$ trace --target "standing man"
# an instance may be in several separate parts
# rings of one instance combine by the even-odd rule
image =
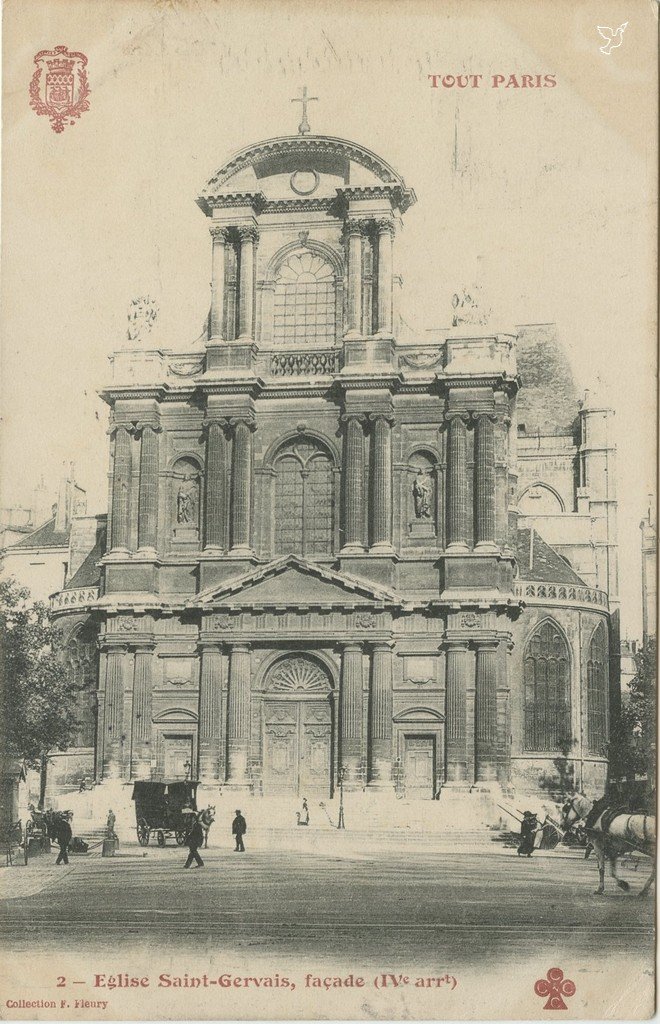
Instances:
[[[238,809],[232,825],[232,834],[235,836],[236,844],[234,852],[245,852],[243,837],[247,830],[246,821],[242,815],[240,809]]]
[[[60,851],[56,861],[56,865],[63,864],[68,865],[68,847],[72,838],[72,830],[68,820],[64,817],[59,815],[54,819],[51,834],[58,844]]]
[[[203,844],[204,836],[202,827],[197,816],[191,808],[183,808],[181,812],[189,815],[189,826],[186,838],[186,844],[189,850],[189,854],[184,866],[185,868],[189,868],[195,859],[197,867],[203,867],[204,863],[198,852],[199,847]]]

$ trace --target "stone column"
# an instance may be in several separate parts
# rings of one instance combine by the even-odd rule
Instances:
[[[252,436],[253,422],[248,419],[239,418],[233,421],[232,471],[231,492],[231,548],[233,552],[250,553],[250,524],[252,461]]]
[[[392,751],[392,721],[393,707],[392,684],[392,647],[386,642],[379,643],[373,643],[370,706],[370,728],[371,758],[369,783],[382,787],[389,787],[391,783]]]
[[[247,772],[250,737],[251,703],[250,682],[250,645],[235,644],[231,647],[229,674],[228,709],[228,763],[227,782],[245,786],[248,782]]]
[[[103,768],[104,778],[120,778],[122,774],[122,750],[124,734],[124,708],[125,666],[128,655],[126,647],[108,649],[105,700],[105,726]]]
[[[153,645],[146,644],[135,647],[133,687],[133,714],[132,739],[131,777],[139,779],[149,779],[151,774],[152,730],[152,679]]]
[[[342,670],[340,714],[341,718],[340,741],[340,766],[347,768],[345,781],[348,786],[359,784],[358,771],[362,754],[362,645],[358,643],[346,643],[342,651]]]
[[[461,551],[468,550],[468,520],[467,441],[467,429],[464,414],[453,414],[448,417],[449,422],[447,452],[448,470],[447,474],[448,494],[448,548]]]
[[[153,426],[146,424],[142,427],[141,436],[139,494],[138,523],[138,549],[155,553],[157,536],[159,485],[159,443],[157,430]]]
[[[114,454],[112,494],[112,551],[128,552],[130,539],[130,500],[132,465],[132,454],[131,449],[132,441],[130,428],[123,425],[116,426]]]
[[[225,497],[226,435],[223,421],[207,421],[206,454],[206,479],[204,533],[204,545],[206,550],[222,551],[226,548]]]
[[[475,432],[475,491],[474,495],[475,515],[475,539],[477,547],[495,548],[495,467],[494,444],[494,417],[490,414],[481,414],[476,417]]]
[[[240,261],[239,270],[240,276],[239,299],[239,339],[253,339],[254,335],[255,262],[255,248],[258,237],[258,233],[255,227],[249,226],[239,228],[240,248]]]
[[[347,332],[348,336],[360,336],[362,332],[362,247],[363,225],[359,220],[352,219],[347,221],[345,227],[348,240],[348,273]]]
[[[476,762],[476,781],[495,781],[497,773],[497,640],[478,642],[476,660],[475,754]]]
[[[363,427],[364,415],[349,413],[342,417],[346,425],[344,447],[344,518],[345,526],[344,551],[360,552],[364,550],[364,432]]]
[[[200,695],[199,702],[199,778],[203,781],[220,779],[219,767],[222,760],[222,726],[221,703],[222,681],[222,660],[220,647],[216,645],[205,645],[201,650]]]
[[[468,641],[448,640],[446,644],[446,712],[447,782],[461,782],[467,779],[466,727],[466,703],[467,659]]]
[[[391,419],[384,415],[375,414],[371,417],[373,421],[372,444],[372,507],[371,512],[372,534],[372,551],[392,552],[391,534],[392,530],[392,496]]]
[[[391,219],[377,220],[378,244],[378,277],[377,300],[378,333],[389,336],[393,332],[392,313],[393,289],[393,247],[394,225]]]
[[[212,225],[210,231],[212,238],[212,273],[211,296],[210,340],[215,342],[224,340],[224,289],[225,267],[225,248],[227,240],[227,230],[219,225]]]

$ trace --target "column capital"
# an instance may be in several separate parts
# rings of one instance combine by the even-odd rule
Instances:
[[[393,411],[377,411],[373,412],[369,412],[367,415],[369,422],[375,423],[381,420],[386,422],[391,426],[393,426],[395,422],[395,417]]]
[[[392,218],[381,218],[374,221],[376,229],[379,234],[388,233],[392,236],[394,236],[396,229],[394,222]]]
[[[500,640],[496,638],[474,638],[474,644],[477,651],[497,651],[500,645]]]
[[[128,435],[133,436],[136,430],[135,424],[132,422],[127,423],[121,422],[115,422],[110,424],[106,432],[111,438],[116,435],[121,430],[125,430]]]
[[[252,225],[242,225],[237,228],[239,238],[241,243],[248,242],[256,243],[259,239],[259,232],[256,226]]]
[[[470,644],[470,640],[466,637],[465,638],[459,637],[445,637],[441,643],[440,648],[448,651],[451,650],[462,652],[466,652],[469,648]]]
[[[212,224],[209,228],[210,235],[214,241],[223,242],[227,242],[230,237],[230,231],[228,227],[218,224]]]
[[[341,654],[352,653],[363,653],[364,646],[362,642],[353,641],[349,641],[342,644],[341,649]]]
[[[355,411],[346,411],[340,415],[340,421],[347,424],[352,421],[362,424],[366,424],[368,417],[367,413]]]
[[[345,220],[344,225],[344,231],[347,236],[364,234],[368,229],[369,221],[363,218],[350,217]]]
[[[459,420],[467,425],[470,420],[471,416],[470,412],[466,410],[450,410],[445,413],[445,421],[448,423]]]
[[[380,652],[384,653],[387,652],[391,652],[395,646],[395,640],[381,640],[368,641],[368,645],[373,653]]]
[[[133,433],[137,437],[142,435],[145,428],[151,428],[156,433],[162,432],[162,428],[159,423],[151,419],[138,421],[134,425],[134,429]]]
[[[154,650],[156,646],[156,641],[141,641],[137,643],[133,643],[129,645],[133,653],[138,654],[151,654]]]
[[[470,419],[476,423],[480,421],[486,420],[494,423],[497,422],[498,416],[493,410],[475,410],[470,412]]]
[[[223,643],[214,641],[201,640],[197,642],[197,648],[201,655],[213,653],[220,655],[223,653]]]
[[[202,428],[207,431],[210,427],[215,425],[220,426],[224,431],[230,425],[230,421],[228,417],[217,414],[207,414],[202,421]]]
[[[247,414],[241,415],[231,416],[227,418],[226,423],[230,426],[234,428],[239,425],[242,424],[248,427],[250,431],[256,430],[256,421],[253,414]]]
[[[252,645],[249,643],[240,642],[242,643],[232,643],[228,644],[229,650],[231,654],[244,653],[250,653]]]
[[[129,642],[124,638],[110,635],[99,639],[99,649],[100,653],[128,653],[130,649]]]

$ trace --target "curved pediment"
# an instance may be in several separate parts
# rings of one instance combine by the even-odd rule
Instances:
[[[414,191],[408,188],[400,175],[385,161],[376,154],[353,142],[329,136],[298,135],[269,139],[249,146],[235,154],[217,170],[207,183],[198,199],[198,204],[208,215],[226,193],[262,194],[263,200],[292,197],[324,199],[352,189],[369,190],[385,186],[402,213],[417,200]]]
[[[394,717],[393,720],[396,723],[436,722],[441,723],[445,721],[445,717],[440,713],[430,708],[417,707],[415,708],[407,709]]]

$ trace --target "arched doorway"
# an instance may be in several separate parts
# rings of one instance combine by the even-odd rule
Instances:
[[[333,719],[332,682],[329,671],[321,661],[308,654],[292,654],[280,659],[268,670],[265,680],[263,724],[263,786],[265,794],[331,796]]]

